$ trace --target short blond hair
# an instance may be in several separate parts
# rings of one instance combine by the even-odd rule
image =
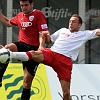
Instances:
[[[81,17],[77,14],[73,14],[72,17],[77,17],[79,19],[79,23],[82,24],[82,22],[83,22]]]

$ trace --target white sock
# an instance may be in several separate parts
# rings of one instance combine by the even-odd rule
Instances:
[[[17,59],[23,61],[28,61],[29,59],[28,54],[27,56],[26,52],[11,52],[11,58]]]

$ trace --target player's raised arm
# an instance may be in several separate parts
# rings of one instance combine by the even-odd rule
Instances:
[[[0,12],[0,21],[5,25],[8,27],[11,27],[12,26],[9,21],[9,19]]]
[[[43,35],[45,36],[45,42],[46,44],[50,44],[51,42],[50,32],[48,31],[43,31],[42,34]]]
[[[39,43],[40,41],[39,49],[44,49],[45,40],[46,38],[42,33],[41,31],[39,34]]]
[[[43,49],[44,47],[45,42],[46,44],[50,44],[51,42],[50,34],[49,31],[43,31],[41,32],[40,32],[39,36],[40,46],[39,44],[39,49]]]

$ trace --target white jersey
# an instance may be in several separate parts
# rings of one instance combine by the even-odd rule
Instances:
[[[62,54],[68,57],[69,57],[74,61],[76,60],[79,53],[79,50],[82,45],[89,40],[93,39],[94,38],[99,37],[95,35],[97,30],[98,29],[94,30],[90,31],[91,30],[82,31],[74,32],[70,32],[69,29],[65,28],[62,28],[60,29],[53,34],[51,36],[51,41],[54,42],[53,46],[51,48],[52,51]]]

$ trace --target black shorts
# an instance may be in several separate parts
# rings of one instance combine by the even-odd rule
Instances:
[[[23,66],[23,69],[26,67],[29,73],[34,76],[36,72],[37,68],[39,64],[39,63],[33,60],[29,60],[31,61],[22,62]],[[26,52],[32,50],[38,50],[38,46],[34,46],[21,42],[15,42],[14,44],[17,46],[18,52]]]

